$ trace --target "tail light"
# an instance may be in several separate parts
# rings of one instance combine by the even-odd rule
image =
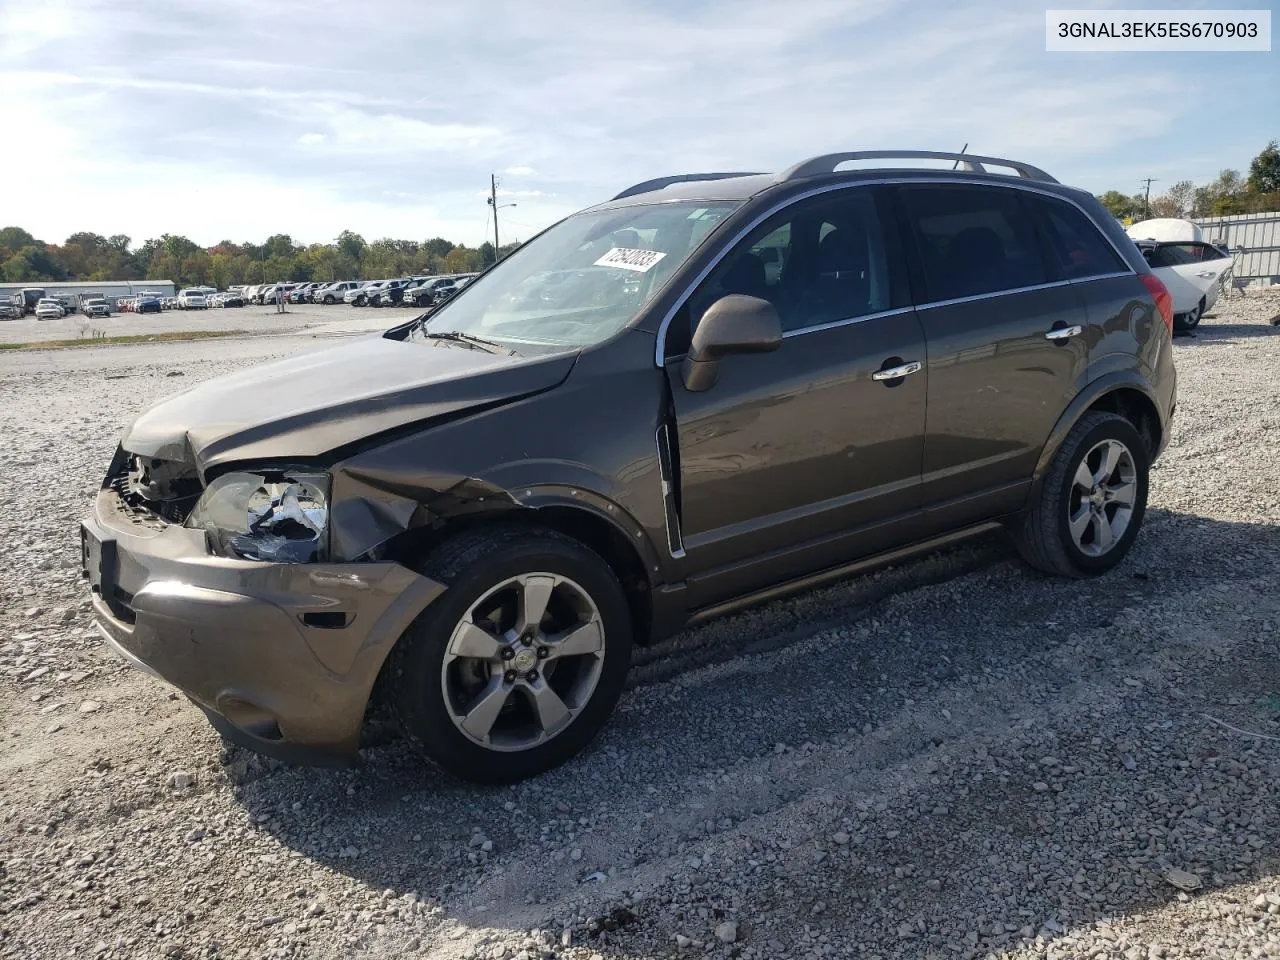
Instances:
[[[1155,274],[1141,274],[1142,281],[1154,298],[1156,307],[1160,313],[1167,328],[1172,334],[1173,326],[1173,303],[1171,295],[1165,284]]]

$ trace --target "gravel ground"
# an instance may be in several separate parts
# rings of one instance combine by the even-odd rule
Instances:
[[[273,307],[254,306],[187,311],[171,310],[156,314],[118,313],[106,318],[87,318],[77,312],[58,319],[39,321],[32,315],[16,320],[0,321],[0,343],[36,343],[53,340],[71,340],[177,332],[243,330],[254,334],[298,332],[315,329],[359,331],[384,329],[420,313],[412,308],[355,308],[344,305],[289,305],[286,313],[276,313]]]
[[[530,783],[486,790],[435,775],[396,740],[365,750],[362,768],[338,772],[287,768],[223,746],[194,708],[164,686],[111,658],[91,632],[78,568],[76,520],[96,487],[124,419],[173,389],[273,355],[315,348],[311,337],[0,355],[0,430],[8,441],[0,481],[0,867],[0,957],[317,957],[557,958],[742,957],[1073,958],[1280,957],[1280,331],[1265,322],[1280,311],[1280,296],[1264,293],[1222,304],[1195,336],[1176,340],[1180,400],[1172,444],[1154,471],[1148,523],[1127,563],[1100,580],[1073,583],[1032,574],[998,537],[712,623],[641,654],[615,720],[585,756]]]

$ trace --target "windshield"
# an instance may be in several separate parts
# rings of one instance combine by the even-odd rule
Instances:
[[[627,207],[579,214],[566,219],[523,246],[470,285],[470,290],[433,314],[409,339],[422,339],[438,333],[457,332],[519,348],[521,344],[561,347],[580,347],[604,341],[627,325],[720,222],[738,206],[738,202],[691,201]],[[449,282],[462,287],[463,277]]]

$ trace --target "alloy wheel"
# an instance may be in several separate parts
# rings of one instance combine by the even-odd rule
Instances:
[[[1137,494],[1137,472],[1132,453],[1124,443],[1114,439],[1106,439],[1093,446],[1080,462],[1073,477],[1068,503],[1068,528],[1076,547],[1087,556],[1099,557],[1109,553],[1124,536],[1132,517]]]
[[[512,577],[495,586],[473,603],[451,634],[442,663],[441,680],[446,709],[455,726],[472,741],[492,751],[515,752],[537,747],[563,732],[588,703],[601,677],[605,652],[605,636],[600,612],[589,594],[573,580],[557,574],[538,572]]]

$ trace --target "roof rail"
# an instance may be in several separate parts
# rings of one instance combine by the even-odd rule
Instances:
[[[795,165],[777,176],[780,182],[833,173],[839,164],[850,161],[888,159],[924,159],[953,160],[962,165],[966,171],[985,173],[985,164],[1005,167],[1014,170],[1019,177],[1046,182],[1057,183],[1056,179],[1038,168],[1019,161],[961,153],[912,150],[879,150],[828,154],[810,158]]]
[[[631,196],[658,190],[675,183],[697,181],[709,181],[749,176],[763,175],[758,172],[710,172],[706,173],[694,173],[662,177],[638,183],[624,190],[611,199],[617,200]]]

